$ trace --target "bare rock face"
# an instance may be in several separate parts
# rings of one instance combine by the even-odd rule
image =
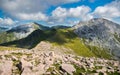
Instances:
[[[98,18],[93,19],[89,20],[91,21],[81,22],[75,26],[74,27],[75,31],[74,31],[78,36],[84,40],[87,45],[100,47],[103,48],[110,50],[110,53],[114,55],[119,58],[120,56],[120,40],[119,42],[120,36],[120,25],[106,19]]]
[[[73,75],[73,72],[77,71],[76,70],[73,65],[69,64],[61,64],[61,70],[62,70],[68,73],[68,74]]]
[[[0,62],[0,75],[11,75],[12,73],[12,68],[13,64],[12,61],[4,61]]]
[[[21,75],[36,75],[32,72],[31,68],[32,67],[25,67],[23,70]]]
[[[41,75],[45,73],[45,68],[44,70],[45,65],[43,64],[39,64],[35,67],[33,67],[33,70],[36,75]]]
[[[22,68],[28,67],[32,67],[33,66],[30,62],[26,61],[23,59],[21,60],[22,66]]]

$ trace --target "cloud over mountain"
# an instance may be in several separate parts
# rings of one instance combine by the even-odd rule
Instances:
[[[112,3],[107,4],[104,6],[100,6],[95,9],[94,14],[99,17],[112,18],[120,17],[120,1],[119,0],[115,0],[117,1],[113,1]]]
[[[30,0],[0,0],[0,8],[6,15],[7,13],[7,17],[9,17],[13,19],[20,20],[32,20],[43,21],[47,23],[48,24],[73,24],[79,21],[85,21],[96,17],[100,18],[103,17],[114,21],[117,17],[120,21],[120,0],[116,0],[109,2],[108,3],[101,6],[97,5],[94,9],[88,5],[84,4],[81,4],[88,1],[90,3],[94,3],[100,0],[34,0],[36,1]],[[80,5],[77,3],[81,3]]]
[[[0,0],[0,8],[4,10],[6,12],[10,12],[8,14],[12,15],[12,16],[16,17],[15,15],[22,14],[22,13],[27,14],[39,13],[37,14],[40,15],[39,11],[40,12],[44,12],[47,8],[48,10],[49,6],[57,6],[57,5],[69,3],[77,2],[80,0],[34,0],[36,1],[30,0]],[[17,17],[18,18],[18,15]],[[20,17],[21,19],[21,16]]]
[[[0,18],[0,25],[12,25],[16,22],[18,21],[15,21],[10,18]]]
[[[88,20],[92,18],[92,14],[91,16],[89,13],[91,10],[92,9],[87,6],[82,5],[84,6],[79,6],[74,8],[66,9],[68,8],[57,7],[53,12],[52,10],[52,15],[50,19],[56,20],[58,22],[65,22],[66,19],[71,18],[77,18],[83,20]]]

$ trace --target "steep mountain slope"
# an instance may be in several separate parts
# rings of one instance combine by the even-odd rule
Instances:
[[[66,52],[65,50],[69,50],[71,51],[67,51],[68,53],[70,52],[74,53],[78,55],[90,57],[94,56],[96,57],[107,58],[111,58],[111,56],[106,51],[102,50],[101,51],[95,50],[93,52],[85,45],[81,39],[79,39],[79,37],[74,33],[72,28],[59,29],[58,27],[58,29],[54,29],[46,30],[45,31],[41,30],[40,29],[36,30],[30,34],[30,35],[25,38],[18,40],[6,43],[3,43],[0,45],[5,46],[12,46],[16,47],[25,48],[31,49],[35,47],[36,51],[37,50],[41,49],[40,50],[46,49],[46,46],[47,44],[45,43],[45,47],[44,45],[45,48],[42,47],[41,46],[41,42],[44,42],[48,42],[50,46],[51,44],[52,45],[50,49],[51,50],[58,50],[58,51],[60,50],[64,52]],[[96,51],[99,54],[95,54]],[[47,48],[48,47],[49,47],[48,45]]]
[[[36,30],[31,33],[31,34],[24,38],[17,40],[5,43],[3,43],[0,45],[7,46],[14,46],[22,48],[29,48],[29,49],[33,48],[40,42],[48,38],[49,37],[51,37],[49,36],[53,33],[48,31],[50,30],[46,31],[48,30],[44,31],[43,31],[39,29]]]
[[[17,40],[21,39],[26,37],[34,31],[38,29],[45,30],[49,27],[45,27],[36,23],[31,23],[29,24],[21,25],[13,28],[7,31],[0,33],[0,43],[4,43]]]
[[[1,33],[8,30],[8,28],[4,27],[0,27],[0,33]]]
[[[120,32],[120,25],[117,24],[112,22],[113,21],[110,21],[105,19],[99,18],[95,18],[97,19],[93,19],[89,21],[85,22],[80,22],[78,25],[74,26],[75,31],[74,31],[78,36],[84,40],[87,45],[89,45],[89,47],[92,46],[92,48],[96,48],[97,47],[105,49],[110,51],[110,53],[118,57],[120,57],[120,38],[119,40]]]

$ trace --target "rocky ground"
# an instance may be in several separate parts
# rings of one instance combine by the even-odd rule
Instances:
[[[59,53],[52,51],[44,51],[33,49],[35,50],[22,50],[4,51],[0,51],[0,75],[100,75],[98,74],[103,75],[120,75],[120,62],[118,61],[112,60],[108,60],[99,58],[91,57],[85,57],[73,55],[71,54]]]

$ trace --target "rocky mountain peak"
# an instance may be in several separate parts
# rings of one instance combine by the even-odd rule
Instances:
[[[92,19],[90,20],[85,22],[81,22],[74,27],[75,31],[75,32],[79,37],[85,39],[83,40],[87,40],[87,44],[94,46],[101,47],[111,50],[112,54],[114,54],[114,55],[119,57],[120,56],[119,52],[120,54],[120,43],[119,39],[120,33],[120,25],[106,19],[100,18],[94,18],[96,19]]]
[[[115,24],[117,24],[109,20],[102,18],[94,18],[88,21],[83,21],[78,23],[75,27],[76,28],[80,26],[87,25],[87,26],[96,25],[102,25],[100,24],[109,26],[109,24]],[[117,25],[115,25],[115,26],[116,26]]]
[[[106,30],[104,31],[108,30],[106,31],[113,33],[111,34],[118,33],[120,30],[119,31],[120,25],[117,24],[109,20],[102,18],[95,18],[93,19],[92,19],[88,21],[80,22],[75,26],[74,25],[74,29],[76,29],[82,27],[82,28],[88,26],[86,27],[97,29]]]

